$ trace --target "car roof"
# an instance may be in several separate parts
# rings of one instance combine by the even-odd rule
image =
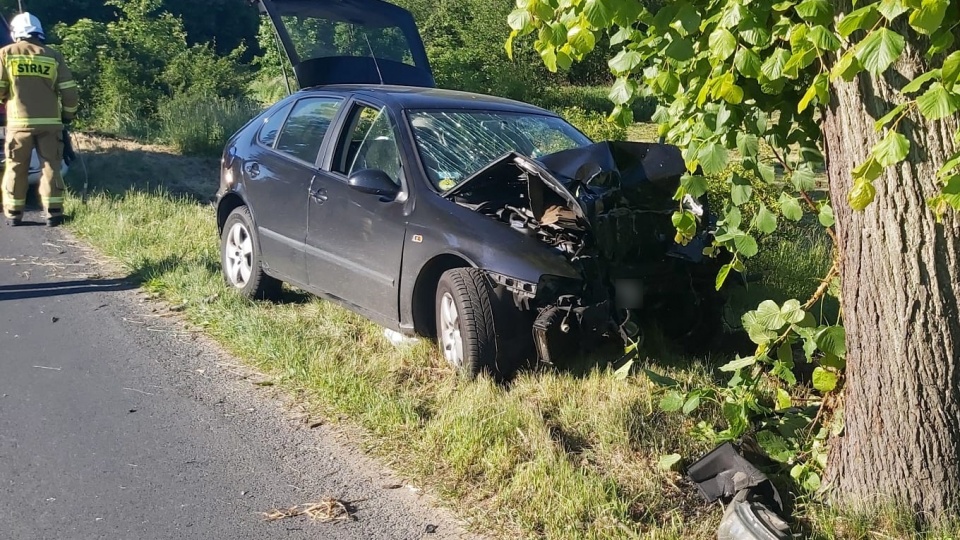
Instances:
[[[383,85],[325,85],[302,90],[303,93],[316,92],[325,92],[348,93],[377,99],[394,108],[405,109],[485,110],[557,116],[554,112],[526,103],[509,99],[482,94],[443,89],[419,87]]]

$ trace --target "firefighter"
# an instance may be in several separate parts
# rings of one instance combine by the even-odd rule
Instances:
[[[17,15],[10,23],[11,33],[14,43],[0,49],[0,99],[6,101],[6,167],[2,184],[4,213],[8,225],[15,226],[21,223],[28,186],[28,174],[32,152],[36,149],[42,164],[42,174],[39,192],[48,226],[58,226],[63,220],[64,185],[61,170],[64,148],[64,125],[71,122],[78,108],[78,94],[77,85],[61,54],[44,45],[45,37],[40,20],[25,11]]]

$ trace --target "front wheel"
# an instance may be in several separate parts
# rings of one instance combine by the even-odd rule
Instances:
[[[221,259],[222,273],[228,286],[249,298],[264,299],[278,298],[281,288],[281,282],[265,273],[263,269],[259,242],[254,233],[253,220],[246,205],[233,210],[225,222],[221,236]]]
[[[458,268],[444,272],[439,280],[436,297],[436,320],[438,341],[445,359],[466,378],[473,378],[485,371],[499,376],[498,356],[499,350],[495,325],[494,295],[487,277],[480,271],[474,268]]]

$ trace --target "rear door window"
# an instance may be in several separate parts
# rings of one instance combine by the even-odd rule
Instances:
[[[264,146],[272,148],[277,139],[279,131],[292,107],[292,103],[278,109],[268,116],[264,117],[263,124],[258,134],[258,142]]]
[[[330,97],[304,98],[295,104],[280,133],[276,145],[276,150],[295,158],[311,164],[315,163],[322,145],[324,138],[342,103],[342,99]]]

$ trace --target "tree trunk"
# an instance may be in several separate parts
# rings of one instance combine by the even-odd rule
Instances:
[[[925,201],[939,192],[935,171],[958,149],[953,137],[958,127],[957,117],[930,124],[914,113],[899,128],[913,142],[909,158],[876,181],[877,200],[863,212],[853,212],[846,199],[852,187],[851,169],[863,162],[879,137],[873,122],[905,99],[896,90],[927,69],[918,48],[909,45],[894,71],[879,79],[864,75],[852,83],[836,82],[835,95],[823,122],[827,167],[841,255],[842,305],[847,336],[847,379],[844,397],[845,432],[834,440],[827,472],[827,487],[839,503],[860,508],[893,502],[931,519],[953,515],[960,509],[960,278],[960,219],[951,212],[939,225]],[[839,2],[838,11],[849,12],[849,1]]]

